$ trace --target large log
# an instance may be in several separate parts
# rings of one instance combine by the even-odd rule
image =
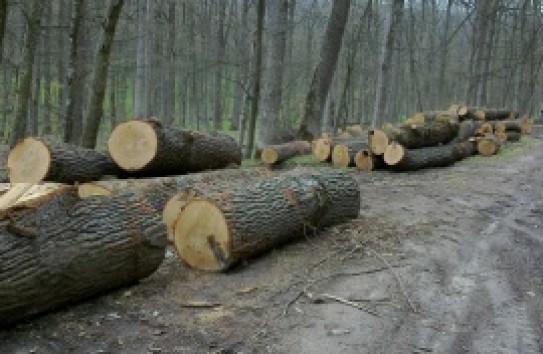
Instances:
[[[42,204],[21,206],[4,211],[0,223],[0,326],[8,326],[32,316],[89,298],[116,288],[132,284],[154,272],[162,262],[167,241],[165,228],[156,212],[146,200],[130,194],[80,200],[75,187],[63,186],[42,197]]]
[[[451,141],[458,135],[459,125],[457,121],[450,119],[439,119],[427,124],[419,126],[415,125],[388,128],[384,132],[387,137],[389,142],[396,142],[409,149],[414,149],[426,147],[436,146],[440,144],[445,144]]]
[[[144,176],[157,176],[170,175],[214,169],[224,168],[230,165],[241,165],[241,150],[234,139],[226,135],[217,133],[208,134],[192,131],[183,130],[168,126],[164,126],[156,120],[150,120],[144,121],[136,120],[121,123],[113,131],[108,141],[108,151],[115,162],[123,169],[134,174]]]
[[[337,167],[355,167],[355,158],[356,154],[359,150],[367,148],[367,143],[360,140],[356,140],[352,141],[340,142],[334,145],[332,153],[332,164]]]
[[[293,141],[282,144],[266,146],[262,151],[261,155],[261,159],[267,164],[271,165],[278,164],[296,156],[311,154],[311,144],[306,141]]]
[[[383,155],[378,155],[374,154],[368,149],[361,149],[356,153],[355,160],[355,165],[359,171],[371,171],[379,169],[385,168],[386,166],[383,159]]]
[[[122,172],[107,155],[97,151],[76,146],[52,142],[42,138],[28,137],[18,142],[10,151],[7,162],[10,183],[37,183],[43,181],[50,181],[64,183],[86,182],[99,179],[107,175],[117,175]]]
[[[497,153],[500,149],[502,142],[493,134],[487,134],[483,137],[477,138],[477,150],[480,155],[485,156],[491,156]]]
[[[427,147],[419,149],[408,149],[396,142],[392,142],[387,148],[384,155],[384,160],[389,166],[390,169],[400,171],[412,171],[434,167],[442,167],[451,165],[460,158],[461,154],[459,153],[457,144],[455,143],[432,147]]]
[[[175,244],[181,258],[192,267],[212,271],[223,271],[237,263],[292,239],[301,237],[313,228],[329,226],[358,216],[359,208],[359,192],[357,182],[349,174],[333,171],[329,172],[284,176],[273,178],[247,186],[228,189],[218,193],[211,193],[188,202],[181,210],[175,223]]]

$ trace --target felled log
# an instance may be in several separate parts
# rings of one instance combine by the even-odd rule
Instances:
[[[168,126],[164,126],[157,120],[135,120],[121,123],[113,131],[108,141],[108,151],[115,162],[123,169],[134,174],[144,176],[161,176],[223,168],[228,166],[241,164],[241,150],[236,141],[227,135],[216,133],[208,134],[192,131],[182,130]]]
[[[357,217],[359,210],[359,192],[357,182],[348,174],[334,171],[320,173],[295,175],[273,178],[243,187],[231,188],[218,193],[211,193],[188,202],[180,211],[175,224],[175,244],[179,255],[186,263],[195,268],[213,271],[223,271],[237,263],[292,239],[301,237],[314,227],[322,227],[331,225]]]
[[[354,124],[356,125],[351,125],[346,127],[345,130],[351,137],[361,137],[363,133],[363,130],[361,125],[359,124]]]
[[[418,126],[416,125],[395,127],[387,129],[384,132],[390,142],[396,142],[409,149],[415,149],[425,147],[435,146],[441,144],[445,144],[451,141],[457,136],[459,128],[458,122],[450,119],[441,119],[424,125]]]
[[[478,120],[485,120],[485,114],[484,110],[478,107],[474,107],[460,106],[457,111],[458,114],[461,120],[469,119]]]
[[[487,134],[483,137],[477,138],[477,150],[480,155],[485,156],[491,156],[497,153],[501,147],[502,143],[494,134]]]
[[[477,153],[477,151],[476,142],[471,140],[467,140],[462,142],[456,143],[456,148],[457,160],[461,160],[471,156]]]
[[[266,146],[262,151],[261,155],[261,159],[267,164],[271,165],[278,164],[296,156],[311,154],[311,144],[305,141],[292,141],[284,144]]]
[[[484,119],[487,120],[499,120],[514,119],[518,118],[518,113],[510,110],[500,109],[482,109],[482,110],[484,114]]]
[[[480,125],[476,130],[475,133],[476,136],[484,136],[487,134],[493,134],[494,130],[494,126],[492,123],[488,122],[485,122],[481,124]]]
[[[520,118],[520,122],[521,130],[522,134],[532,134],[533,118],[532,118],[528,116],[522,116],[524,117]]]
[[[416,113],[408,118],[405,123],[407,125],[421,125],[432,122],[436,120],[445,119],[449,119],[457,121],[459,120],[458,112],[450,110],[446,111],[434,111],[420,112]]]
[[[376,155],[382,155],[385,151],[389,143],[389,139],[386,133],[382,130],[377,129],[373,129],[368,131],[368,145],[371,152]]]
[[[458,133],[454,140],[454,141],[459,142],[463,142],[476,135],[477,130],[479,129],[483,122],[470,120],[465,120],[460,123]]]
[[[520,132],[516,131],[507,131],[505,132],[506,136],[506,141],[511,142],[516,142],[520,141],[521,137],[522,134]]]
[[[107,155],[97,151],[76,146],[52,142],[38,137],[28,137],[18,142],[11,150],[8,156],[7,167],[11,183],[37,183],[43,181],[50,181],[64,183],[86,182],[99,179],[107,175],[118,175],[121,171]]]
[[[521,121],[519,120],[505,120],[501,121],[496,121],[494,124],[494,131],[497,132],[515,131],[521,133],[522,131]]]
[[[371,171],[379,169],[386,167],[383,159],[383,155],[376,155],[372,153],[369,149],[361,149],[356,153],[355,158],[355,164],[358,170],[363,171]]]
[[[332,153],[332,162],[334,166],[339,167],[355,167],[355,155],[359,150],[367,148],[367,143],[359,140],[353,140],[355,141],[340,142],[334,145]]]
[[[63,186],[40,197],[40,205],[20,205],[3,212],[0,218],[0,327],[8,326],[35,315],[87,299],[113,289],[132,284],[154,272],[163,261],[166,245],[166,230],[157,214],[145,199],[132,195],[120,195],[103,198],[90,198],[82,200],[78,197],[76,187]]]
[[[396,142],[392,142],[387,148],[384,154],[384,160],[390,169],[400,171],[412,171],[425,168],[438,167],[442,167],[451,165],[458,160],[459,156],[457,145],[453,143],[439,146],[416,149],[408,149]]]
[[[332,138],[328,136],[324,136],[320,138],[315,140],[313,146],[313,154],[318,162],[331,162],[332,146]]]

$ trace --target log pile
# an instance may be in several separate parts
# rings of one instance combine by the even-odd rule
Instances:
[[[426,168],[448,166],[455,162],[477,153],[483,156],[490,156],[498,153],[503,143],[520,141],[522,135],[531,133],[532,119],[526,116],[519,117],[517,112],[504,109],[492,109],[454,105],[447,110],[416,113],[406,119],[404,123],[395,125],[388,124],[381,129],[372,129],[368,131],[367,138],[357,138],[348,140],[324,136],[313,142],[315,159],[322,162],[330,162],[337,167],[356,167],[361,171],[371,171],[377,169],[389,169],[395,171],[411,171]]]

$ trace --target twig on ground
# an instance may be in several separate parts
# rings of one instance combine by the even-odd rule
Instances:
[[[390,263],[376,251],[371,248],[372,247],[367,246],[368,252],[372,253],[373,255],[387,266],[396,279],[398,283],[399,287],[411,309],[414,313],[418,313],[418,311],[412,302],[407,292],[401,279],[398,274],[394,270]]]
[[[374,316],[381,317],[377,312],[366,307],[338,296],[333,295],[324,293],[316,296],[308,292],[305,292],[307,296],[311,301],[315,303],[319,303],[323,301],[323,299],[333,300],[342,304],[347,305],[366,312]]]

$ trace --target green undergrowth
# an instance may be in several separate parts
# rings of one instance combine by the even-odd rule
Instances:
[[[508,143],[502,147],[498,153],[490,157],[487,157],[479,155],[475,155],[463,161],[466,163],[473,163],[477,164],[484,163],[490,163],[496,161],[503,161],[510,160],[525,154],[535,148],[542,145],[543,141],[542,141],[531,136],[522,136],[521,141],[513,143]]]

